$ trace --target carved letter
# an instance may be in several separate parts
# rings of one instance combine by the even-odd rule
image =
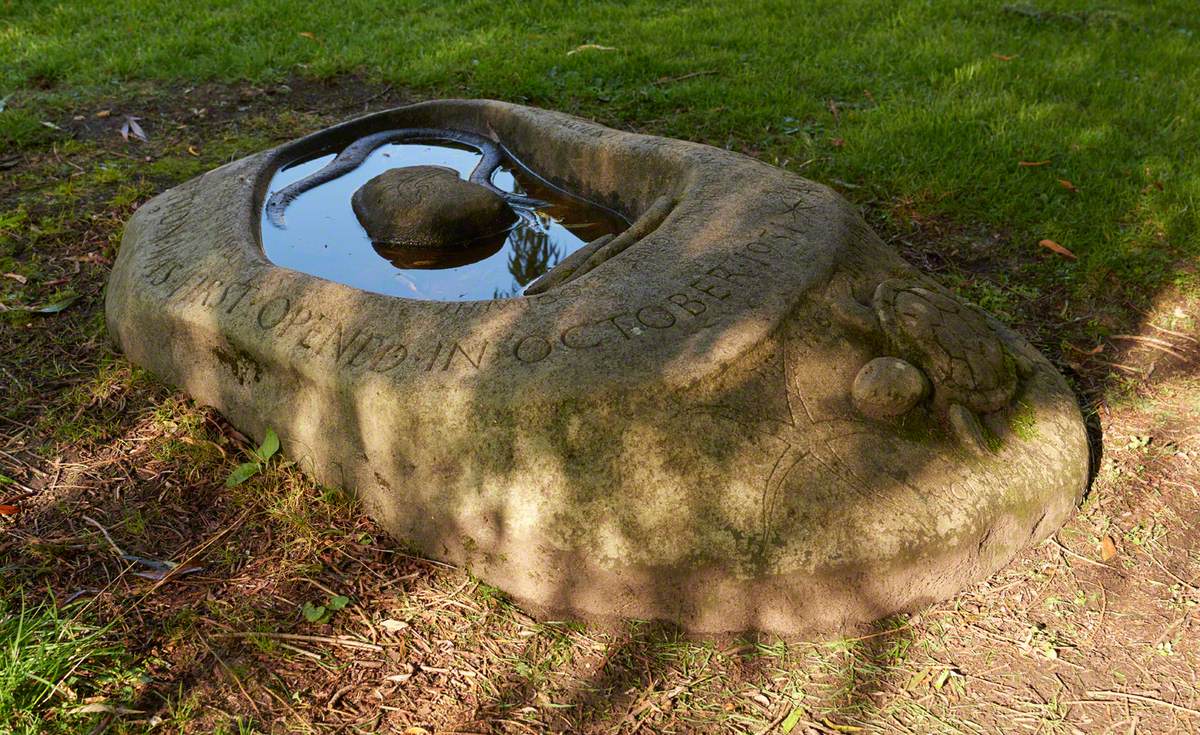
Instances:
[[[694,316],[698,315],[704,312],[707,308],[704,302],[692,298],[686,294],[676,293],[667,297],[667,300]]]
[[[313,315],[311,311],[302,307],[291,312],[290,316],[281,327],[278,334],[282,335],[290,331],[292,327],[307,324],[311,319]]]
[[[147,275],[150,284],[154,286],[160,286],[165,284],[172,276],[179,266],[179,263],[169,261],[165,261],[151,268]]]
[[[552,348],[549,341],[537,335],[529,335],[518,341],[514,350],[514,356],[520,361],[527,364],[539,362],[550,354]]]
[[[478,369],[482,363],[488,342],[484,341],[479,351],[478,357],[472,358],[458,342],[454,342],[449,351],[444,365],[442,369],[444,371],[449,369],[456,354],[460,354],[471,364],[473,368]]]
[[[563,330],[560,336],[560,340],[563,345],[571,349],[586,349],[596,347],[603,343],[603,337],[596,337],[594,341],[584,342],[576,339],[579,330],[591,325],[594,323],[588,322],[586,323],[574,325]]]
[[[371,356],[373,350],[383,341],[381,337],[368,332],[366,338],[362,340],[360,345],[347,359],[344,364],[348,367],[356,367],[364,363],[367,357]],[[359,360],[360,356],[364,359]]]
[[[407,348],[403,345],[397,344],[395,345],[386,345],[378,351],[370,363],[369,368],[371,371],[379,373],[386,372],[398,366],[403,363],[407,356]]]
[[[232,284],[226,287],[217,303],[222,304],[228,299],[233,292],[237,291],[237,296],[230,301],[225,309],[226,314],[231,314],[234,310],[248,294],[252,286],[248,283]]]
[[[674,315],[664,307],[652,304],[641,308],[636,313],[637,320],[644,326],[657,329],[663,329],[668,328],[674,325],[676,320]]]
[[[265,330],[270,330],[279,324],[287,315],[290,309],[290,299],[287,297],[278,297],[267,302],[258,310],[257,321],[259,326]]]
[[[630,316],[627,313],[621,313],[608,318],[605,321],[611,322],[621,333],[625,339],[630,339],[630,332],[627,332],[624,327],[621,326],[617,320],[622,317]],[[634,329],[634,334],[640,333],[640,330]]]
[[[719,284],[711,282],[705,283],[707,276],[703,276],[689,283],[689,287],[720,300],[724,300],[730,296],[731,292]]]

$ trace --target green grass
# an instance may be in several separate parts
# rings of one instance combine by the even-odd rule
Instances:
[[[1136,297],[1177,278],[1179,260],[1196,256],[1199,210],[1200,22],[1193,0],[1086,2],[1040,0],[1036,5],[964,0],[817,0],[805,3],[731,0],[700,6],[679,2],[565,3],[397,2],[385,9],[364,0],[327,4],[277,0],[210,3],[77,1],[71,3],[25,2],[0,5],[0,96],[18,93],[0,119],[0,141],[47,137],[17,107],[38,89],[75,88],[138,80],[282,80],[293,74],[322,77],[351,72],[434,96],[488,96],[573,111],[611,123],[734,147],[839,186],[861,202],[884,201],[897,220],[931,218],[983,225],[1006,235],[995,248],[1037,253],[1040,238],[1054,239],[1080,256],[1077,264],[1046,254],[1030,277],[1064,282],[1085,296],[1125,286]],[[613,48],[567,53],[588,42]]]
[[[17,734],[52,733],[74,733],[88,730],[97,717],[98,706],[123,707],[131,696],[139,675],[129,667],[129,656],[122,648],[105,640],[106,629],[84,623],[67,610],[48,603],[32,607],[0,597],[0,732]],[[89,704],[94,705],[91,711],[78,712]]]

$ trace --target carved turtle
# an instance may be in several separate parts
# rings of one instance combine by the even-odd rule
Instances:
[[[944,414],[954,434],[970,448],[987,452],[987,443],[978,415],[1001,410],[1011,402],[1017,392],[1021,375],[1027,372],[1027,365],[1007,350],[997,334],[987,323],[981,311],[922,284],[901,279],[887,279],[877,285],[869,307],[856,300],[847,284],[841,283],[832,289],[834,312],[842,321],[869,332],[881,333],[896,356],[915,365],[931,381],[933,408]],[[865,404],[860,384],[875,384],[877,392],[885,392],[892,374],[898,382],[903,376],[901,371],[882,372],[874,361],[865,367],[855,382],[855,399],[861,410],[871,414],[871,406]],[[912,407],[924,396],[909,389],[903,404],[888,406],[892,416]],[[893,390],[891,400],[895,404],[897,391]]]

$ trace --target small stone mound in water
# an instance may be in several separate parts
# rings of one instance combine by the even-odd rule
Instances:
[[[354,193],[351,203],[355,214],[375,245],[380,248],[461,249],[477,247],[494,239],[498,246],[516,220],[516,215],[503,198],[483,186],[461,179],[455,170],[441,166],[414,166],[389,170],[373,178]]]

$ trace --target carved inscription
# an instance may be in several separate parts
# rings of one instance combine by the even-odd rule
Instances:
[[[758,238],[743,244],[722,256],[718,263],[710,266],[683,280],[678,287],[662,294],[651,302],[597,318],[570,324],[552,335],[542,334],[521,335],[512,341],[510,356],[519,363],[530,364],[540,362],[556,352],[587,351],[633,339],[652,338],[673,329],[692,331],[705,328],[716,322],[711,318],[726,307],[731,297],[740,296],[743,302],[754,301],[764,279],[777,270],[786,258],[792,257],[803,240],[800,233],[784,225],[783,231],[765,232]]]
[[[192,273],[178,266],[178,260],[164,260],[155,267],[164,275],[157,285],[165,285],[168,300],[174,305],[206,307],[228,315],[243,315],[269,339],[280,341],[310,357],[323,359],[344,370],[366,370],[378,373],[388,373],[402,367],[412,370],[429,372],[480,369],[489,355],[490,342],[483,340],[448,340],[414,347],[400,342],[395,337],[364,326],[358,326],[304,306],[294,296],[260,292],[259,286],[252,280],[238,280],[226,274]]]
[[[364,370],[378,373],[478,371],[497,359],[530,366],[557,354],[584,354],[632,340],[656,339],[673,332],[690,332],[711,327],[721,314],[755,302],[764,282],[777,273],[805,239],[800,229],[789,222],[796,213],[787,211],[784,222],[771,224],[752,240],[736,245],[659,295],[619,311],[565,325],[554,333],[517,335],[496,347],[484,339],[432,340],[424,344],[406,344],[392,335],[311,308],[302,298],[262,284],[253,273],[237,272],[233,261],[185,261],[181,246],[197,237],[196,229],[204,228],[208,239],[222,244],[218,251],[238,247],[239,236],[226,221],[193,223],[191,189],[169,192],[159,210],[152,243],[141,264],[147,283],[160,290],[171,304],[183,307],[202,307],[230,317],[245,319],[270,339],[344,370]],[[496,311],[522,310],[573,301],[595,286],[581,282],[533,298],[474,302],[448,302],[431,307],[435,312],[470,318]]]
[[[593,123],[577,118],[562,116],[554,122],[559,127],[568,129],[578,134],[591,138],[602,138],[608,133],[606,129]]]

